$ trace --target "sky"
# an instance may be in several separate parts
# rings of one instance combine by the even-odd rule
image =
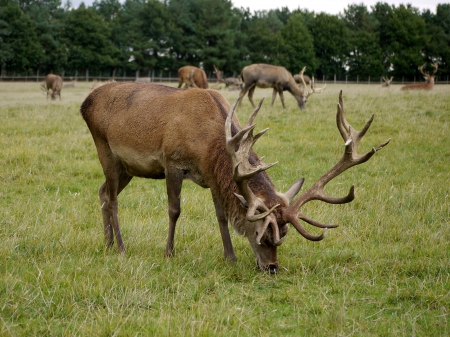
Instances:
[[[288,7],[290,11],[292,11],[298,8],[316,12],[316,13],[325,12],[329,14],[338,14],[348,7],[349,4],[364,4],[369,8],[379,2],[388,3],[397,7],[401,4],[410,4],[414,7],[419,8],[420,12],[429,8],[433,13],[436,13],[437,4],[443,4],[448,2],[445,0],[409,0],[404,1],[398,0],[314,0],[310,1],[288,0],[232,0],[234,7],[240,7],[249,8],[252,12],[256,10],[269,10],[284,7]]]
[[[238,7],[250,8],[251,12],[258,10],[266,10],[275,9],[283,7],[288,7],[290,11],[300,8],[316,12],[316,13],[325,12],[329,14],[338,14],[348,7],[349,4],[364,4],[369,8],[379,2],[385,2],[397,6],[401,4],[410,4],[421,11],[429,9],[435,14],[437,4],[442,4],[447,3],[447,0],[394,0],[314,0],[310,1],[288,0],[231,0],[235,8]],[[83,1],[87,6],[91,6],[94,0],[71,0],[72,6],[77,7]],[[61,1],[65,4],[65,0]]]

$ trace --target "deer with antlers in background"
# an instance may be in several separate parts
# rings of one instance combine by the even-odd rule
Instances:
[[[284,110],[285,108],[283,91],[287,91],[291,93],[297,101],[298,105],[301,110],[305,110],[307,99],[313,93],[322,91],[326,87],[319,89],[313,89],[307,86],[303,79],[303,90],[298,86],[290,72],[283,67],[266,64],[253,64],[243,68],[241,75],[244,85],[240,93],[239,98],[242,98],[248,91],[248,98],[255,109],[255,105],[253,101],[253,94],[256,87],[263,88],[273,88],[272,101],[271,106],[273,106],[277,93],[279,94]],[[305,66],[301,72],[302,77],[306,68]]]
[[[437,63],[433,63],[432,65],[434,69],[433,73],[431,75],[427,72],[424,72],[423,69],[424,66],[419,66],[418,68],[424,77],[426,81],[425,83],[417,83],[406,85],[401,88],[402,91],[413,90],[432,90],[434,86],[435,74],[436,74],[438,69],[438,65]]]
[[[379,150],[388,144],[389,140],[363,155],[357,153],[358,144],[372,123],[373,116],[361,131],[354,130],[344,116],[342,93],[340,94],[337,112],[337,126],[346,146],[341,160],[305,192],[295,199],[303,184],[303,179],[298,180],[284,193],[278,192],[265,170],[276,164],[266,164],[252,149],[253,144],[264,134],[264,130],[255,135],[253,122],[261,106],[262,100],[242,129],[234,112],[239,100],[231,107],[227,101],[218,91],[199,89],[183,90],[156,84],[138,84],[129,82],[106,84],[92,91],[81,106],[81,113],[92,135],[106,180],[100,188],[99,193],[106,245],[112,248],[115,238],[120,252],[125,252],[118,219],[118,195],[134,177],[165,179],[168,199],[169,232],[165,252],[166,257],[173,255],[175,228],[180,215],[181,191],[183,180],[188,179],[202,187],[210,189],[221,234],[225,258],[229,260],[236,260],[228,228],[228,221],[239,234],[246,236],[256,257],[258,267],[273,274],[278,271],[277,247],[281,245],[287,233],[289,222],[306,239],[316,241],[323,239],[323,234],[313,235],[306,231],[300,220],[321,228],[332,228],[337,226],[323,224],[308,217],[301,210],[302,206],[312,200],[319,200],[333,204],[340,204],[352,201],[354,197],[353,185],[348,195],[341,198],[332,197],[325,194],[324,189],[325,185],[350,167],[366,162]]]
[[[384,87],[389,88],[391,85],[392,79],[393,81],[393,76],[391,76],[389,80],[387,77],[383,76],[382,78],[384,82],[383,82],[381,86]]]

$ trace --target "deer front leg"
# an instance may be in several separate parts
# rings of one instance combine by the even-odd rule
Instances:
[[[174,243],[174,239],[176,223],[178,219],[181,212],[180,200],[180,196],[182,185],[183,178],[182,174],[179,170],[173,169],[168,169],[166,173],[166,184],[168,199],[169,230],[167,243],[165,253],[165,257],[170,257],[173,255]]]
[[[213,199],[215,207],[216,214],[219,225],[224,251],[224,255],[226,259],[232,261],[236,261],[237,259],[235,255],[230,236],[228,225],[228,220],[225,214],[221,205],[217,201],[213,195]]]

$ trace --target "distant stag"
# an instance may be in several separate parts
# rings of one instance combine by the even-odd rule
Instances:
[[[432,90],[434,86],[435,75],[438,69],[438,65],[439,64],[436,63],[432,64],[434,71],[431,75],[427,72],[423,72],[423,66],[418,67],[419,71],[423,74],[426,81],[425,83],[418,83],[406,85],[401,88],[401,90],[405,91],[410,90]]]
[[[169,231],[165,255],[173,256],[175,228],[180,214],[182,181],[188,179],[211,191],[222,240],[225,258],[229,260],[236,260],[228,228],[228,221],[240,235],[246,236],[256,257],[259,268],[276,274],[278,268],[277,248],[284,240],[290,223],[308,240],[317,241],[323,239],[324,234],[312,235],[305,230],[300,220],[321,228],[333,228],[338,226],[322,224],[302,214],[301,207],[312,199],[334,204],[348,203],[354,199],[354,186],[346,197],[338,198],[325,195],[324,185],[351,167],[366,162],[377,151],[384,147],[388,141],[363,155],[357,153],[358,144],[372,122],[373,116],[361,131],[355,131],[345,119],[341,92],[337,112],[337,126],[345,144],[344,154],[338,163],[325,174],[311,187],[291,203],[293,199],[301,189],[304,179],[297,180],[286,193],[277,192],[265,170],[276,164],[265,164],[252,149],[253,144],[267,129],[253,135],[254,126],[253,122],[261,106],[262,100],[242,129],[234,113],[238,100],[231,108],[227,101],[218,91],[198,89],[182,90],[157,84],[115,83],[104,85],[96,89],[86,98],[81,107],[81,113],[92,135],[106,180],[99,190],[100,203],[103,217],[104,234],[107,247],[113,247],[115,238],[120,252],[125,252],[118,219],[118,195],[134,177],[165,179],[168,201]]]
[[[185,84],[185,88],[191,87],[195,87],[204,89],[208,89],[208,84],[206,74],[202,69],[196,67],[190,66],[183,66],[178,71],[179,82],[178,88],[181,88],[182,85]]]
[[[225,84],[225,88],[227,88],[230,86],[233,88],[229,90],[239,88],[237,89],[241,90],[243,85],[242,79],[238,77],[239,78],[231,77],[223,78],[223,71],[220,71],[215,65],[214,68],[214,73],[216,74],[218,83],[223,83]]]
[[[389,80],[388,78],[383,76],[382,78],[384,82],[383,82],[381,86],[384,87],[385,87],[389,88],[391,85],[391,83],[393,79],[393,78],[392,76]]]
[[[52,98],[50,99],[55,100],[57,95],[61,101],[61,91],[63,86],[63,82],[61,77],[57,75],[52,74],[48,74],[45,79],[45,82],[41,85],[41,89],[46,92],[47,99],[47,101],[50,94]],[[51,90],[51,95],[50,93]]]
[[[253,100],[253,94],[256,87],[263,88],[273,88],[273,90],[271,106],[273,106],[277,93],[279,94],[283,108],[285,108],[283,92],[286,91],[290,92],[296,99],[299,107],[303,111],[306,107],[306,102],[308,97],[315,92],[321,92],[324,88],[318,90],[308,87],[303,80],[303,90],[298,86],[290,72],[283,67],[266,64],[253,64],[243,68],[241,75],[244,85],[240,93],[239,98],[242,98],[248,91],[248,97],[253,107],[255,107]],[[304,67],[301,73],[302,75],[306,67]]]

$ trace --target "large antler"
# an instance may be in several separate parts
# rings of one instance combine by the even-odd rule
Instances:
[[[313,76],[310,83],[310,87],[308,87],[304,79],[304,76],[303,76],[305,69],[306,71],[306,65],[301,71],[299,74],[301,80],[303,84],[305,93],[307,98],[314,93],[320,93],[326,88],[326,84],[321,88],[315,88],[314,78]]]
[[[254,222],[265,219],[260,228],[257,229],[258,235],[256,239],[258,244],[269,225],[272,227],[274,244],[281,245],[279,230],[275,216],[271,214],[275,208],[279,206],[279,203],[270,209],[258,198],[255,196],[248,185],[249,179],[255,175],[270,168],[278,163],[266,164],[263,161],[264,157],[258,159],[250,158],[252,145],[269,129],[265,129],[253,136],[253,130],[257,124],[252,124],[262,104],[262,99],[248,120],[243,129],[238,131],[233,137],[232,132],[232,121],[234,112],[239,101],[239,97],[232,107],[227,117],[225,125],[226,141],[226,148],[233,170],[233,179],[236,183],[238,190],[240,194],[234,194],[247,209],[247,221]],[[255,161],[251,164],[250,160]]]
[[[345,143],[345,149],[344,154],[340,161],[331,169],[320,178],[316,183],[300,196],[284,211],[283,216],[284,220],[291,223],[301,235],[310,240],[315,241],[322,240],[324,236],[324,232],[318,236],[311,235],[303,228],[298,219],[300,219],[312,225],[322,228],[334,228],[338,225],[326,225],[309,218],[300,211],[301,207],[308,202],[314,200],[320,200],[332,204],[341,204],[351,202],[354,198],[354,186],[351,187],[347,196],[339,198],[326,195],[324,191],[325,185],[334,178],[346,170],[351,167],[365,162],[371,158],[373,154],[388,144],[390,139],[363,155],[358,155],[357,150],[358,144],[369,128],[373,120],[374,114],[361,131],[355,130],[346,120],[344,114],[344,108],[342,96],[342,91],[340,91],[336,120],[339,131]]]
[[[432,66],[434,69],[433,73],[431,76],[428,72],[424,72],[423,69],[424,66],[419,66],[418,68],[421,73],[426,77],[434,76],[437,72],[438,68],[438,64],[437,63],[433,63]]]

